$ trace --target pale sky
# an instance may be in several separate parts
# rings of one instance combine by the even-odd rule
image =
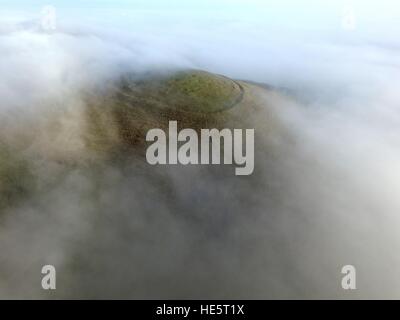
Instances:
[[[372,42],[389,42],[393,45],[399,45],[398,31],[400,30],[400,3],[396,0],[236,0],[54,0],[1,0],[0,13],[0,25],[8,21],[14,21],[21,22],[41,19],[41,9],[46,5],[50,5],[56,8],[59,26],[75,24],[112,30],[131,30],[158,29],[165,33],[188,29],[204,30],[212,33],[227,25],[236,25],[236,29],[243,34],[254,35],[258,32],[258,38],[280,36],[284,41],[286,34],[291,42],[293,38],[311,35],[317,35],[322,39],[328,39],[351,36],[357,40]],[[343,34],[342,26],[345,15],[350,11],[355,21],[355,27],[353,33]]]

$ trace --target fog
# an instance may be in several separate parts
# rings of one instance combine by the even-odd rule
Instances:
[[[23,183],[22,190],[28,185],[29,195],[8,206],[0,205],[0,298],[203,298],[207,299],[258,298],[400,298],[400,292],[400,217],[400,141],[400,94],[397,88],[400,77],[400,44],[397,36],[399,7],[395,1],[329,1],[323,6],[314,1],[208,1],[172,2],[167,6],[159,1],[121,1],[100,1],[71,4],[61,1],[51,4],[57,9],[57,29],[49,32],[41,29],[41,1],[21,1],[17,6],[6,0],[0,14],[0,155],[10,154],[31,164],[36,181]],[[236,177],[230,169],[220,166],[180,166],[150,167],[134,154],[129,164],[106,163],[89,169],[87,163],[92,157],[82,138],[85,128],[85,93],[98,90],[128,71],[139,72],[177,68],[194,68],[225,75],[232,78],[267,84],[275,89],[256,91],[260,107],[250,120],[256,134],[255,173],[250,177]],[[40,285],[42,265],[53,264],[57,270],[57,291],[43,291]],[[357,269],[357,290],[344,291],[341,287],[341,267],[350,264]],[[343,11],[350,7],[355,17],[354,26],[343,25]],[[5,192],[5,182],[0,182],[0,192]]]

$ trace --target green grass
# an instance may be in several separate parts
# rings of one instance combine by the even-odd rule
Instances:
[[[163,85],[165,89],[161,93],[165,93],[165,97],[169,105],[176,104],[175,108],[182,111],[193,112],[208,113],[222,111],[231,107],[235,102],[241,93],[239,87],[232,81],[223,77],[199,71],[192,71],[188,72],[181,72],[166,81]]]
[[[8,206],[14,204],[23,197],[27,195],[34,188],[34,178],[27,162],[18,156],[8,148],[0,144],[0,209],[3,209]]]
[[[114,147],[119,146],[121,141],[124,145],[134,146],[145,145],[145,137],[148,130],[155,128],[167,129],[169,120],[176,120],[181,128],[192,128],[196,130],[203,128],[217,128],[226,127],[228,122],[233,118],[231,110],[237,110],[233,108],[243,100],[243,89],[238,83],[222,76],[196,70],[189,70],[168,74],[150,74],[138,76],[131,74],[127,75],[108,92],[104,94],[94,95],[87,111],[88,128],[87,135],[87,145],[91,150],[108,152],[113,151],[119,152]]]

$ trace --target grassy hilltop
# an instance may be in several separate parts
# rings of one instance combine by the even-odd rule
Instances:
[[[98,148],[110,147],[122,143],[132,146],[143,144],[146,133],[149,129],[156,128],[167,129],[169,120],[177,120],[180,128],[189,128],[198,129],[205,128],[242,127],[245,119],[251,111],[251,107],[245,100],[246,92],[244,83],[240,83],[222,76],[196,70],[189,70],[170,74],[150,74],[139,77],[132,75],[126,76],[105,95],[99,100],[97,96],[91,99],[88,110],[88,120],[89,128],[87,140],[91,147]]]
[[[40,181],[41,188],[47,188],[59,178],[39,176],[48,171],[47,165],[55,166],[65,173],[76,170],[91,174],[90,168],[102,167],[107,159],[107,165],[115,165],[125,160],[129,163],[129,156],[144,157],[147,144],[145,140],[147,131],[154,128],[161,128],[167,132],[169,121],[174,120],[178,121],[179,129],[190,128],[197,130],[204,128],[247,128],[246,120],[252,113],[254,106],[251,91],[251,85],[229,79],[225,77],[198,70],[188,70],[172,73],[128,74],[104,89],[84,95],[83,106],[70,106],[75,111],[78,107],[77,118],[69,119],[67,113],[62,110],[54,116],[51,107],[48,115],[44,115],[36,122],[25,128],[36,128],[36,132],[25,129],[23,125],[16,127],[16,134],[8,132],[8,138],[12,135],[15,139],[7,139],[6,135],[0,137],[0,211],[9,206],[17,205],[35,191],[46,192],[41,189],[37,191],[37,181]],[[8,141],[19,141],[19,135],[31,142],[19,147]]]

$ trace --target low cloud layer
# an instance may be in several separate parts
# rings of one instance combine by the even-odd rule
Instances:
[[[372,15],[363,10],[355,31],[342,29],[340,13],[331,16],[327,27],[318,19],[298,30],[294,21],[262,22],[262,15],[255,15],[256,2],[240,9],[219,13],[195,13],[189,9],[163,12],[147,8],[137,13],[114,7],[96,11],[96,15],[84,21],[85,10],[61,7],[57,30],[50,33],[42,31],[34,11],[15,10],[0,27],[0,154],[20,159],[13,168],[23,173],[25,162],[30,163],[37,178],[30,188],[31,195],[0,209],[0,298],[7,298],[315,298],[399,298],[399,234],[400,147],[399,143],[400,125],[398,82],[400,78],[399,43],[382,25],[370,33]],[[256,90],[259,107],[250,120],[256,131],[256,167],[254,176],[243,178],[234,176],[228,167],[150,167],[135,154],[128,164],[103,164],[91,169],[83,165],[91,156],[82,139],[85,128],[85,94],[103,88],[127,71],[141,72],[177,68],[195,68],[273,86],[274,90]],[[41,266],[52,263],[57,269],[57,291],[48,293],[40,288]],[[348,264],[357,267],[357,291],[345,292],[340,288],[341,267]]]

